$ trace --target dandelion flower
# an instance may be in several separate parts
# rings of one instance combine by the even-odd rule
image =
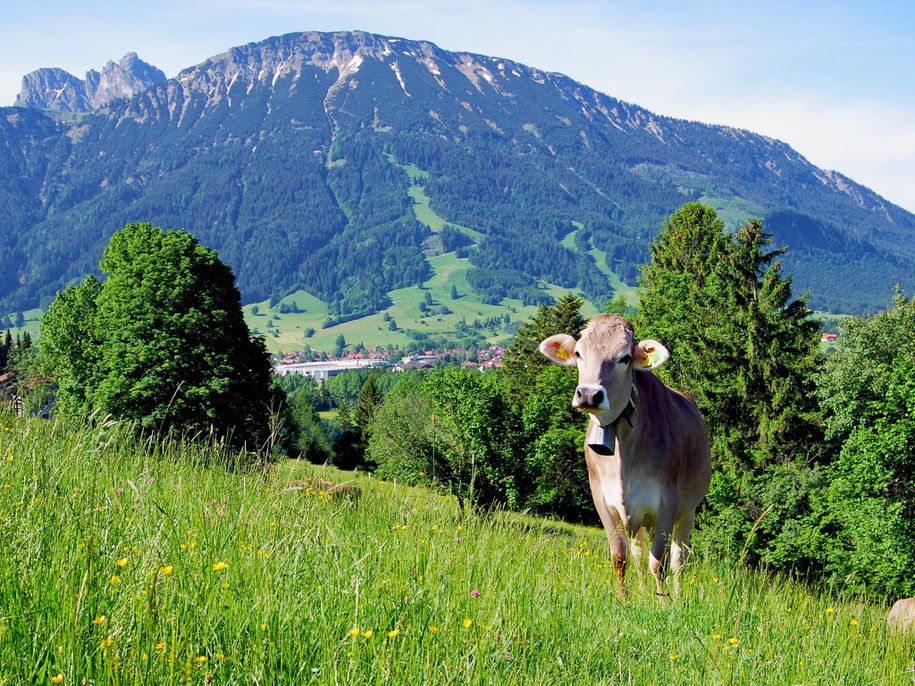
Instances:
[[[374,634],[373,630],[369,629],[362,632],[362,634],[363,638],[368,639],[370,639]]]
[[[164,576],[168,576],[172,574],[173,570],[173,566],[172,565],[168,565],[159,568],[159,573]]]
[[[850,620],[850,624],[853,628],[854,627],[858,626],[859,621],[855,618],[853,618]]]
[[[207,662],[208,658],[206,656],[202,655],[196,658],[196,662],[199,664],[203,664]]]
[[[223,582],[221,585],[221,586],[223,590],[227,590],[230,588],[230,584],[227,582]]]
[[[728,639],[728,643],[730,644],[732,648],[736,648],[739,644],[739,640],[736,637],[732,637]]]
[[[100,625],[104,623],[106,619],[106,615],[100,615],[95,617],[91,622],[95,625]]]
[[[387,632],[388,639],[389,638],[394,638],[398,636],[400,632],[399,630],[395,629]]]
[[[829,607],[827,607],[825,612],[828,615],[832,614],[834,612],[833,608]]]
[[[266,630],[267,626],[267,624],[266,623],[262,623],[259,625],[261,630]]]
[[[713,641],[717,641],[720,640],[721,636],[721,635],[716,633],[712,635],[711,638]]]
[[[439,632],[439,627],[435,625],[430,625],[429,624],[428,629],[431,633],[436,634]]]
[[[158,651],[164,651],[166,646],[165,642],[164,641],[160,641],[155,645],[155,649]]]
[[[354,626],[353,628],[349,630],[348,635],[352,637],[356,637],[360,634],[361,630],[358,626]]]
[[[109,637],[110,638],[103,639],[101,643],[103,648],[109,648],[112,646],[114,641]]]
[[[462,623],[462,625],[465,630],[470,628],[472,626],[473,622],[470,618],[465,618]]]
[[[215,657],[220,663],[224,662],[226,658],[225,654],[221,652],[216,652]]]
[[[112,575],[109,579],[109,584],[115,586],[121,583],[122,580],[120,576],[116,575]]]
[[[212,564],[212,572],[219,572],[224,570],[228,567],[228,563],[224,561],[219,561],[219,562]]]
[[[122,557],[116,561],[117,566],[120,568],[125,568],[129,561],[130,560],[126,557]]]
[[[669,660],[674,661],[678,660],[679,656],[676,652],[671,652],[669,655]]]
[[[64,679],[64,678],[61,672],[56,675],[51,677],[50,680],[52,684],[59,684],[63,683]]]

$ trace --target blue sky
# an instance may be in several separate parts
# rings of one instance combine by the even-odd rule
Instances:
[[[542,69],[559,71],[606,93],[665,115],[737,126],[784,140],[819,166],[840,171],[909,210],[915,211],[915,2],[725,2],[711,1],[651,2],[435,0],[352,0],[348,2],[261,0],[122,2],[43,0],[0,0],[0,105],[13,104],[23,74],[42,66],[59,66],[79,76],[131,50],[171,75],[231,47],[282,33],[307,30],[359,30],[429,40],[446,49],[471,51],[510,58]]]

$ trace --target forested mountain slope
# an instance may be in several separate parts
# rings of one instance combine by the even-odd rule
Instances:
[[[467,279],[491,303],[510,295],[532,303],[543,296],[538,281],[579,288],[593,300],[600,301],[612,291],[593,254],[605,255],[611,269],[631,283],[663,218],[687,201],[703,200],[717,207],[734,226],[748,216],[762,216],[779,244],[790,245],[789,265],[799,290],[811,289],[814,307],[852,313],[886,305],[894,283],[915,287],[915,217],[838,173],[818,169],[784,143],[741,130],[662,117],[589,88],[561,74],[543,72],[505,59],[444,51],[427,42],[350,32],[290,34],[231,49],[129,99],[115,100],[88,114],[69,115],[18,107],[0,109],[0,302],[0,311],[48,303],[57,289],[93,269],[110,234],[133,220],[189,229],[233,267],[246,302],[304,289],[328,303],[330,316],[353,317],[384,307],[388,291],[420,283],[430,275],[427,256],[454,248],[467,252],[475,269]],[[435,212],[459,228],[436,234],[413,214],[409,169],[421,182]]]

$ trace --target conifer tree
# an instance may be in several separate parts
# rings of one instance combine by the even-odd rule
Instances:
[[[708,424],[715,466],[705,520],[726,552],[740,551],[755,520],[770,508],[777,510],[761,526],[751,548],[756,554],[785,563],[806,563],[809,552],[789,540],[789,523],[803,518],[810,505],[807,490],[817,477],[808,464],[819,456],[819,432],[813,386],[818,360],[818,328],[803,300],[793,299],[790,278],[785,277],[777,260],[785,250],[768,250],[771,240],[758,221],[751,221],[730,237],[713,209],[691,202],[668,219],[651,249],[652,263],[643,271],[641,306],[635,322],[639,338],[658,338],[671,352],[670,360],[658,373],[669,384],[694,396]]]

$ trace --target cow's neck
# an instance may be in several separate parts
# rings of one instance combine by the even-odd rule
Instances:
[[[635,412],[636,406],[635,400],[636,394],[635,386],[633,382],[628,399],[623,409],[614,416],[600,418],[596,415],[591,415],[588,438],[588,445],[596,454],[608,456],[614,454],[618,427],[623,423],[628,424],[628,428],[632,428],[632,417]]]

